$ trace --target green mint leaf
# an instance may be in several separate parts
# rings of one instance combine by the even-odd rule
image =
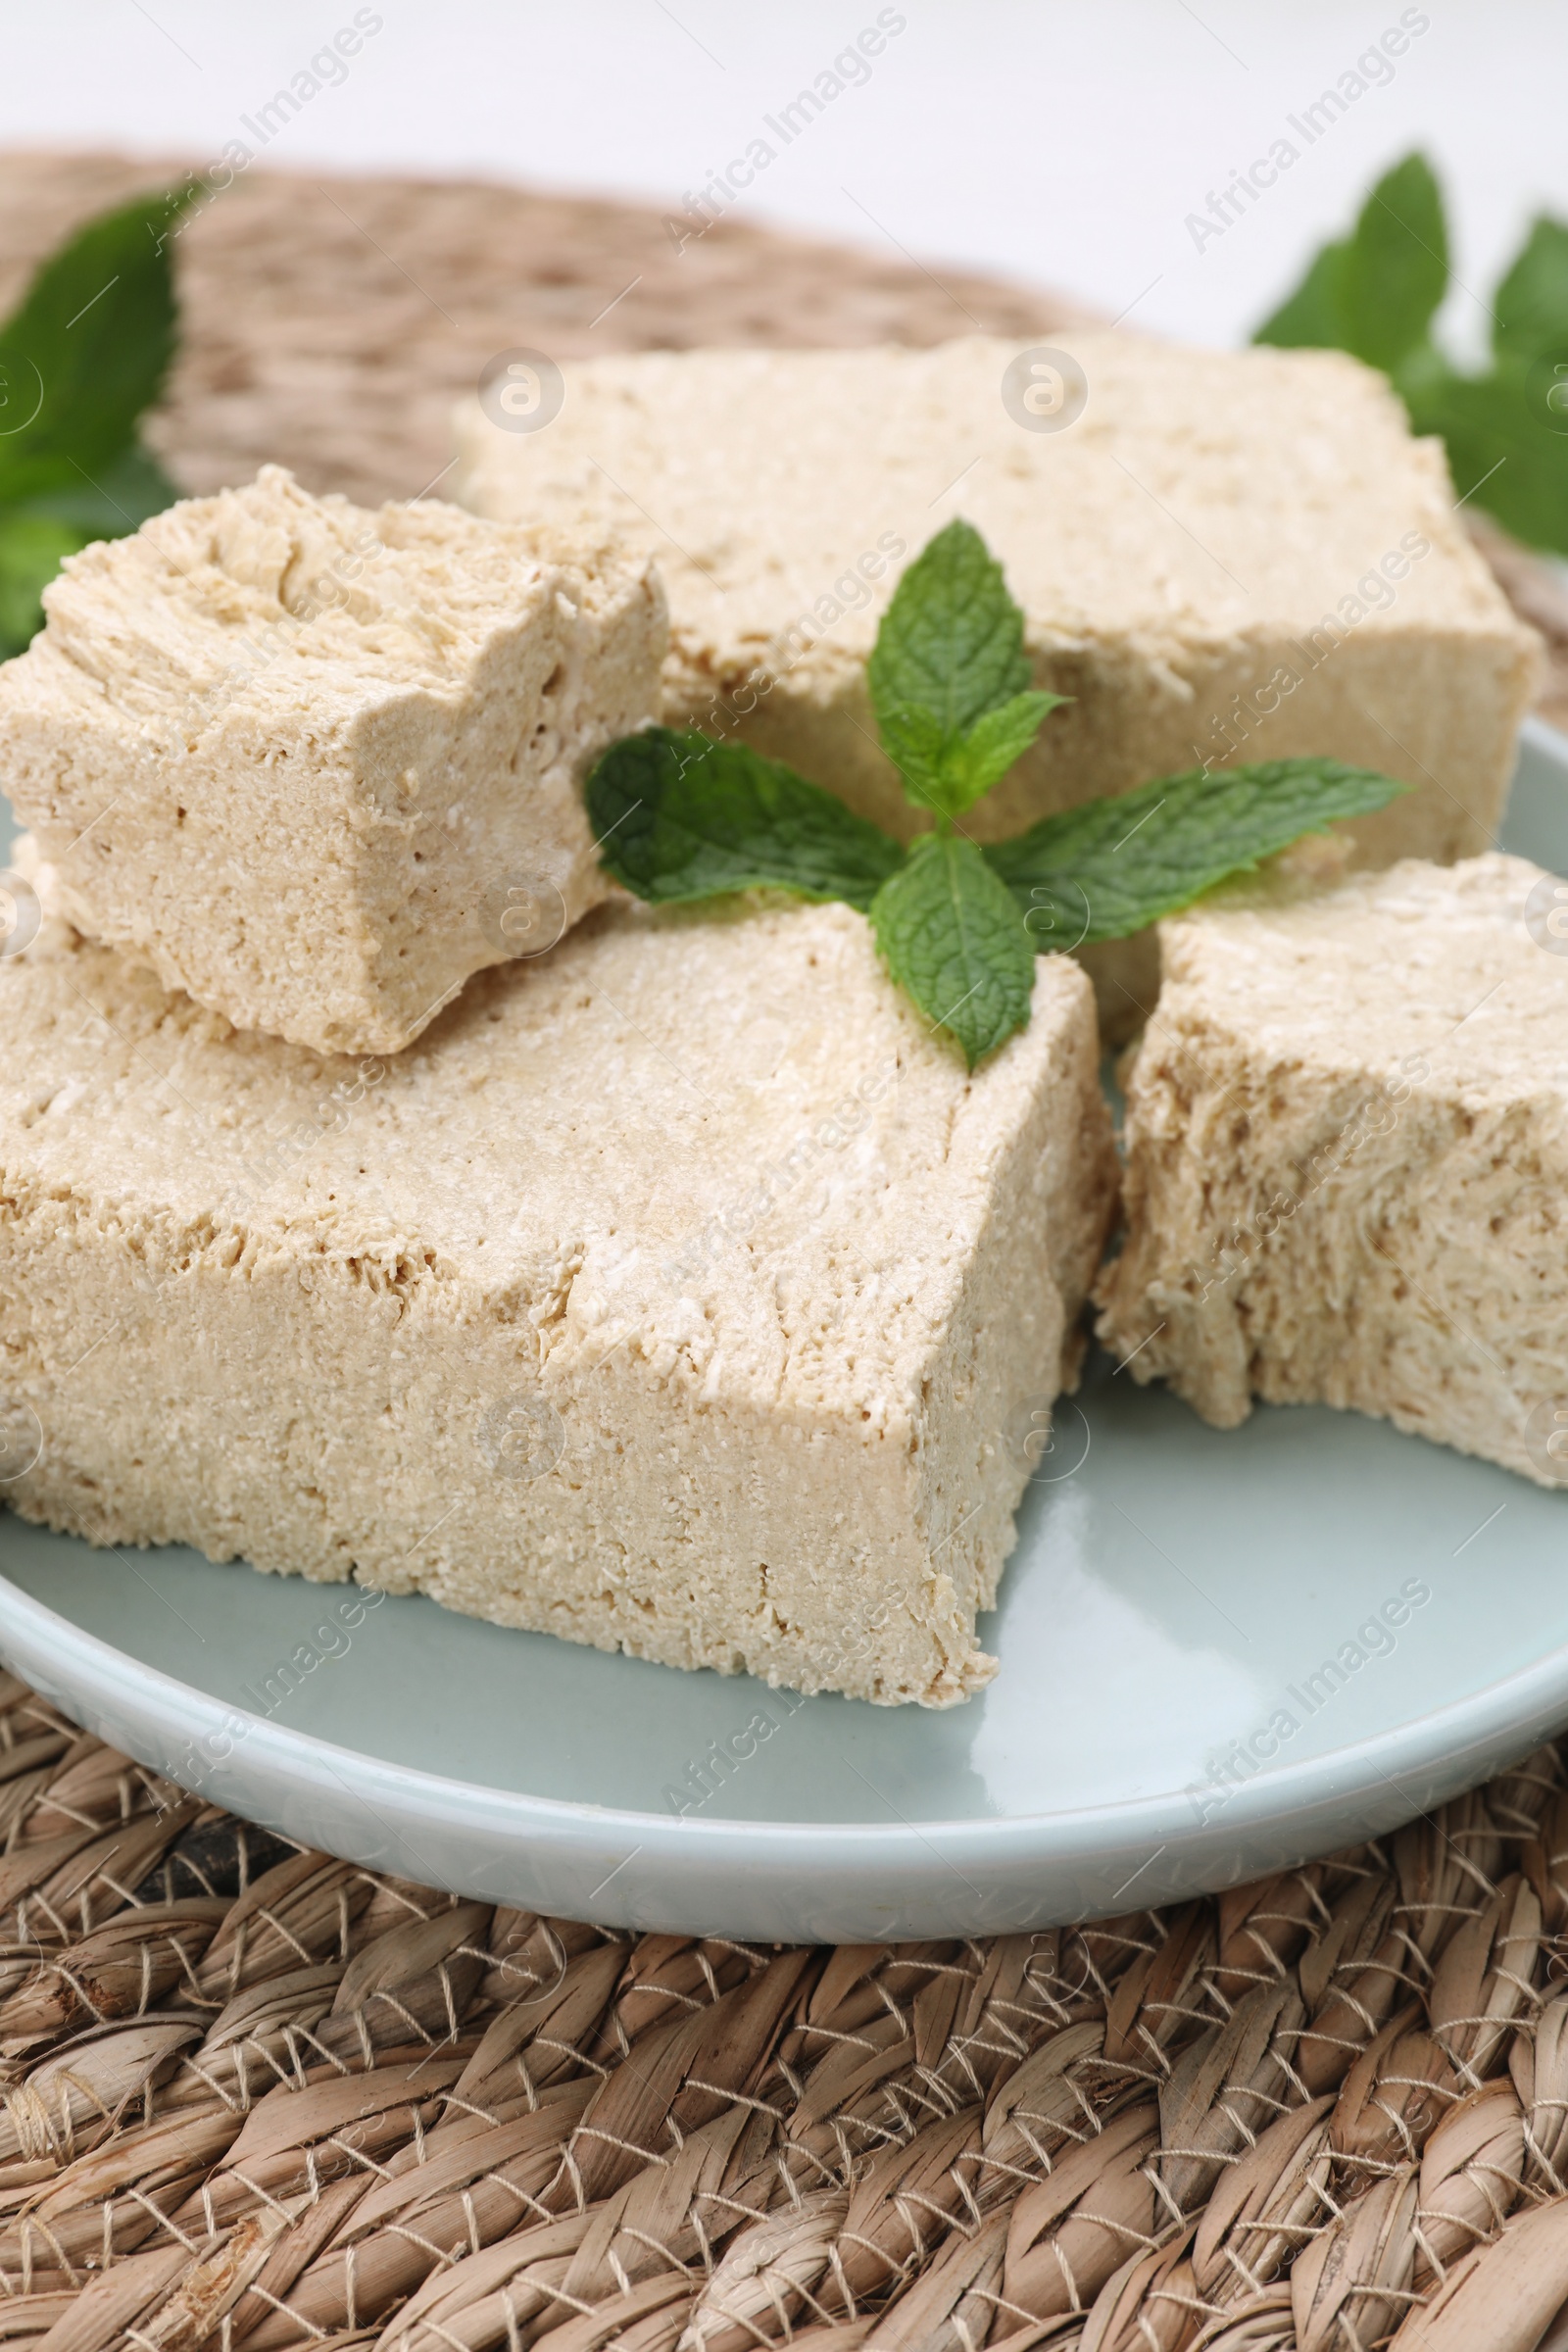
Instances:
[[[1013,895],[1031,941],[1042,951],[1126,936],[1192,902],[1219,882],[1336,819],[1370,813],[1411,787],[1382,774],[1327,760],[1293,759],[1226,770],[1187,772],[1052,815],[1011,841],[987,846],[984,857]]]
[[[1446,363],[1431,339],[1431,322],[1446,286],[1446,237],[1440,191],[1426,160],[1413,154],[1377,184],[1350,237],[1322,248],[1296,293],[1255,332],[1259,344],[1343,347],[1386,370],[1404,399],[1415,430],[1443,437],[1460,500],[1473,498],[1529,544],[1568,554],[1568,223],[1540,216],[1496,291],[1493,338],[1495,367],[1487,376],[1461,376]]]
[[[967,732],[983,714],[1029,688],[1032,668],[1022,647],[1023,615],[1007,591],[1003,572],[972,526],[957,519],[942,530],[904,573],[883,617],[867,669],[868,686],[880,729],[890,715],[911,707],[927,711],[948,735]]]
[[[1254,341],[1286,347],[1341,347],[1387,372],[1430,366],[1430,324],[1447,287],[1447,243],[1441,192],[1429,163],[1415,152],[1379,180],[1362,209],[1350,237],[1321,250],[1297,292],[1256,330]]]
[[[1048,712],[1072,698],[1042,690],[1031,690],[1015,696],[983,714],[964,737],[953,765],[963,796],[954,807],[954,813],[961,812],[999,780],[1032,745]]]
[[[1328,243],[1318,251],[1298,288],[1254,331],[1253,343],[1286,348],[1346,348],[1348,329],[1342,281],[1349,248],[1347,240]]]
[[[178,498],[181,493],[148,453],[133,445],[100,470],[92,485],[78,475],[75,486],[43,493],[0,511],[0,661],[24,651],[44,621],[40,596],[64,559],[94,540],[124,536]]]
[[[1449,282],[1447,241],[1441,190],[1427,159],[1416,152],[1394,169],[1375,186],[1356,224],[1344,290],[1351,331],[1350,350],[1391,374],[1428,345],[1432,321]]]
[[[881,886],[869,910],[877,945],[891,975],[932,1022],[954,1035],[970,1068],[1029,1019],[1035,957],[1012,896],[991,869],[976,845],[959,836],[926,834],[914,843],[904,865]]]
[[[917,806],[927,807],[942,813],[951,813],[948,798],[950,768],[961,750],[964,738],[958,730],[946,728],[929,710],[913,704],[890,709],[879,713],[879,729],[884,749],[900,771],[906,797]]]
[[[1568,225],[1544,216],[1536,218],[1522,250],[1501,280],[1494,297],[1493,349],[1499,360],[1513,358],[1527,361],[1556,346],[1568,347]]]
[[[743,745],[717,743],[703,734],[656,728],[619,740],[603,755],[587,781],[587,808],[606,869],[624,887],[646,901],[664,904],[690,902],[744,889],[773,887],[814,900],[842,900],[863,912],[904,859],[904,849],[826,791]]]
[[[1471,377],[1442,368],[1419,380],[1400,379],[1415,431],[1443,436],[1460,501],[1472,497],[1527,544],[1568,553],[1568,225],[1541,217],[1495,293],[1493,342],[1497,364],[1488,375]]]
[[[39,269],[21,306],[0,328],[0,500],[9,503],[82,484],[131,446],[140,415],[158,398],[174,349],[177,320],[168,242],[191,190],[141,197],[90,222]]]
[[[0,661],[23,652],[43,622],[40,601],[42,590],[55,575],[62,561],[86,543],[87,533],[44,514],[0,514]]]
[[[1568,554],[1568,439],[1550,428],[1544,395],[1548,387],[1534,379],[1534,368],[1514,360],[1482,379],[1450,375],[1423,386],[1408,398],[1414,430],[1443,436],[1459,501],[1472,497],[1526,544]]]
[[[882,745],[901,771],[908,799],[949,818],[961,814],[1012,766],[1033,742],[1046,715],[1059,704],[1073,698],[1033,690],[1014,697],[982,715],[967,732],[946,729],[929,710],[910,705],[883,712],[881,722]]]
[[[42,515],[79,527],[86,539],[111,539],[131,533],[153,514],[159,514],[184,495],[151,454],[135,442],[95,471],[91,482],[77,473],[71,484],[19,501],[11,512]]]

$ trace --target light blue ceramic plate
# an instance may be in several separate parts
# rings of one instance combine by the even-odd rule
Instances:
[[[756,1682],[690,1675],[471,1622],[411,1597],[365,1608],[351,1589],[314,1587],[209,1564],[188,1549],[108,1554],[0,1515],[0,1654],[113,1743],[243,1814],[342,1855],[462,1892],[616,1924],[781,1938],[870,1939],[1037,1928],[1210,1889],[1383,1831],[1482,1779],[1568,1722],[1568,1492],[1552,1492],[1347,1413],[1263,1408],[1237,1434],[1211,1432],[1169,1395],[1111,1380],[1101,1359],[1027,1496],[999,1612],[982,1630],[1003,1670],[985,1695],[946,1715],[771,1693]],[[1568,873],[1568,741],[1531,728],[1505,835],[1507,845]]]

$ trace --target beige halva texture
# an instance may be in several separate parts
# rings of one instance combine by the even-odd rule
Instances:
[[[59,873],[59,903],[87,934],[146,956],[163,980],[235,1022],[325,1051],[385,1052],[404,1047],[471,972],[516,953],[535,953],[605,895],[579,787],[593,754],[653,714],[664,639],[663,594],[648,562],[607,549],[602,533],[491,527],[436,501],[370,512],[305,493],[270,466],[247,488],[174,506],[129,538],[84,550],[46,593],[47,628],[0,676],[0,778]]]
[[[8,1493],[22,1512],[102,1543],[192,1542],[214,1559],[425,1592],[453,1609],[659,1660],[893,1701],[951,1704],[990,1678],[974,1616],[993,1601],[1030,1460],[1005,1436],[1076,1367],[1075,1320],[1112,1212],[1116,1176],[1088,981],[1068,958],[1040,961],[1031,1023],[971,1078],[885,979],[862,918],[840,906],[660,916],[625,903],[594,912],[544,958],[478,976],[422,1041],[392,1059],[332,1057],[243,1032],[51,918],[28,953],[0,965],[0,1385],[38,1415],[42,1454]]]
[[[1200,764],[1323,754],[1389,771],[1418,789],[1349,828],[1367,863],[1416,854],[1446,861],[1490,846],[1539,655],[1459,525],[1441,443],[1414,440],[1384,378],[1337,352],[1192,352],[1115,334],[1070,331],[1057,339],[1087,391],[1082,413],[1059,430],[1032,430],[1026,396],[1051,403],[1052,373],[1032,381],[1018,345],[977,337],[927,350],[647,353],[567,366],[562,413],[537,433],[504,431],[474,402],[460,415],[459,498],[484,515],[612,529],[658,559],[672,608],[664,716],[740,736],[798,766],[896,832],[919,825],[876,741],[863,671],[880,614],[905,564],[955,514],[981,530],[1024,610],[1036,682],[1075,699],[1049,718],[1036,746],[965,820],[981,839],[1007,835],[1053,810]],[[1087,950],[1107,1030],[1126,1035],[1152,1003],[1157,974],[1152,940]]]
[[[1549,913],[1564,893],[1526,860],[1491,854],[1446,869],[1412,859],[1296,904],[1290,885],[1250,884],[1160,925],[1165,986],[1128,1078],[1127,1249],[1102,1278],[1102,1335],[1140,1382],[1164,1375],[1208,1421],[1230,1427],[1248,1416],[1251,1397],[1353,1407],[1553,1485],[1568,1475],[1568,959],[1552,950]]]

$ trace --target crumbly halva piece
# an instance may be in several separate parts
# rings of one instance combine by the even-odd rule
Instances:
[[[603,534],[488,526],[439,501],[368,511],[309,495],[271,466],[246,488],[177,505],[126,539],[85,549],[44,595],[47,625],[24,655],[0,669],[0,781],[58,871],[60,904],[86,934],[146,956],[162,979],[234,1021],[324,1051],[386,1052],[403,1048],[475,969],[547,945],[606,894],[581,800],[581,775],[598,749],[654,715],[665,627],[662,588],[647,561],[605,548]]]
[[[964,820],[980,839],[1005,837],[1052,811],[1195,766],[1320,754],[1389,771],[1418,789],[1349,828],[1368,865],[1414,854],[1447,861],[1490,846],[1540,656],[1462,529],[1440,442],[1415,440],[1386,380],[1343,354],[1313,351],[1204,352],[1075,329],[1053,354],[978,336],[929,350],[652,352],[567,366],[562,412],[534,434],[501,430],[475,402],[461,412],[458,496],[481,514],[608,527],[658,558],[672,607],[664,717],[751,740],[899,833],[921,823],[878,745],[863,674],[880,616],[903,566],[956,514],[981,530],[1022,607],[1037,684],[1074,698],[1051,716],[1033,749]],[[1106,1028],[1128,1035],[1158,985],[1152,939],[1089,949]]]
[[[1031,1023],[971,1077],[885,978],[863,918],[839,906],[680,915],[620,904],[596,910],[544,958],[480,975],[419,1044],[392,1059],[327,1057],[230,1026],[53,919],[0,974],[0,1393],[42,1433],[36,1462],[6,1491],[22,1512],[99,1543],[191,1542],[214,1559],[423,1592],[454,1609],[680,1666],[751,1671],[776,1684],[944,1706],[990,1678],[974,1617],[992,1604],[1030,1460],[1017,1438],[1077,1366],[1076,1319],[1113,1211],[1116,1172],[1088,981],[1068,958],[1041,959]]]
[[[1302,900],[1281,884],[1236,888],[1160,926],[1164,988],[1127,1081],[1126,1250],[1101,1279],[1101,1334],[1139,1381],[1164,1376],[1211,1423],[1233,1427],[1250,1412],[1250,1397],[1352,1407],[1552,1485],[1568,1480],[1568,965],[1551,923],[1568,902],[1568,888],[1520,858],[1490,855],[1445,868],[1414,859]]]

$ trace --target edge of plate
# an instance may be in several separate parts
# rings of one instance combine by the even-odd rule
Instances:
[[[1185,1791],[1000,1820],[833,1824],[700,1820],[532,1797],[388,1763],[234,1708],[121,1652],[0,1577],[0,1656],[100,1737],[175,1783],[249,1819],[348,1860],[458,1893],[631,1930],[731,1935],[765,1940],[874,1940],[1024,1932],[1207,1893],[1396,1828],[1521,1757],[1568,1721],[1568,1643],[1442,1709],[1316,1758],[1269,1769],[1201,1804]]]

